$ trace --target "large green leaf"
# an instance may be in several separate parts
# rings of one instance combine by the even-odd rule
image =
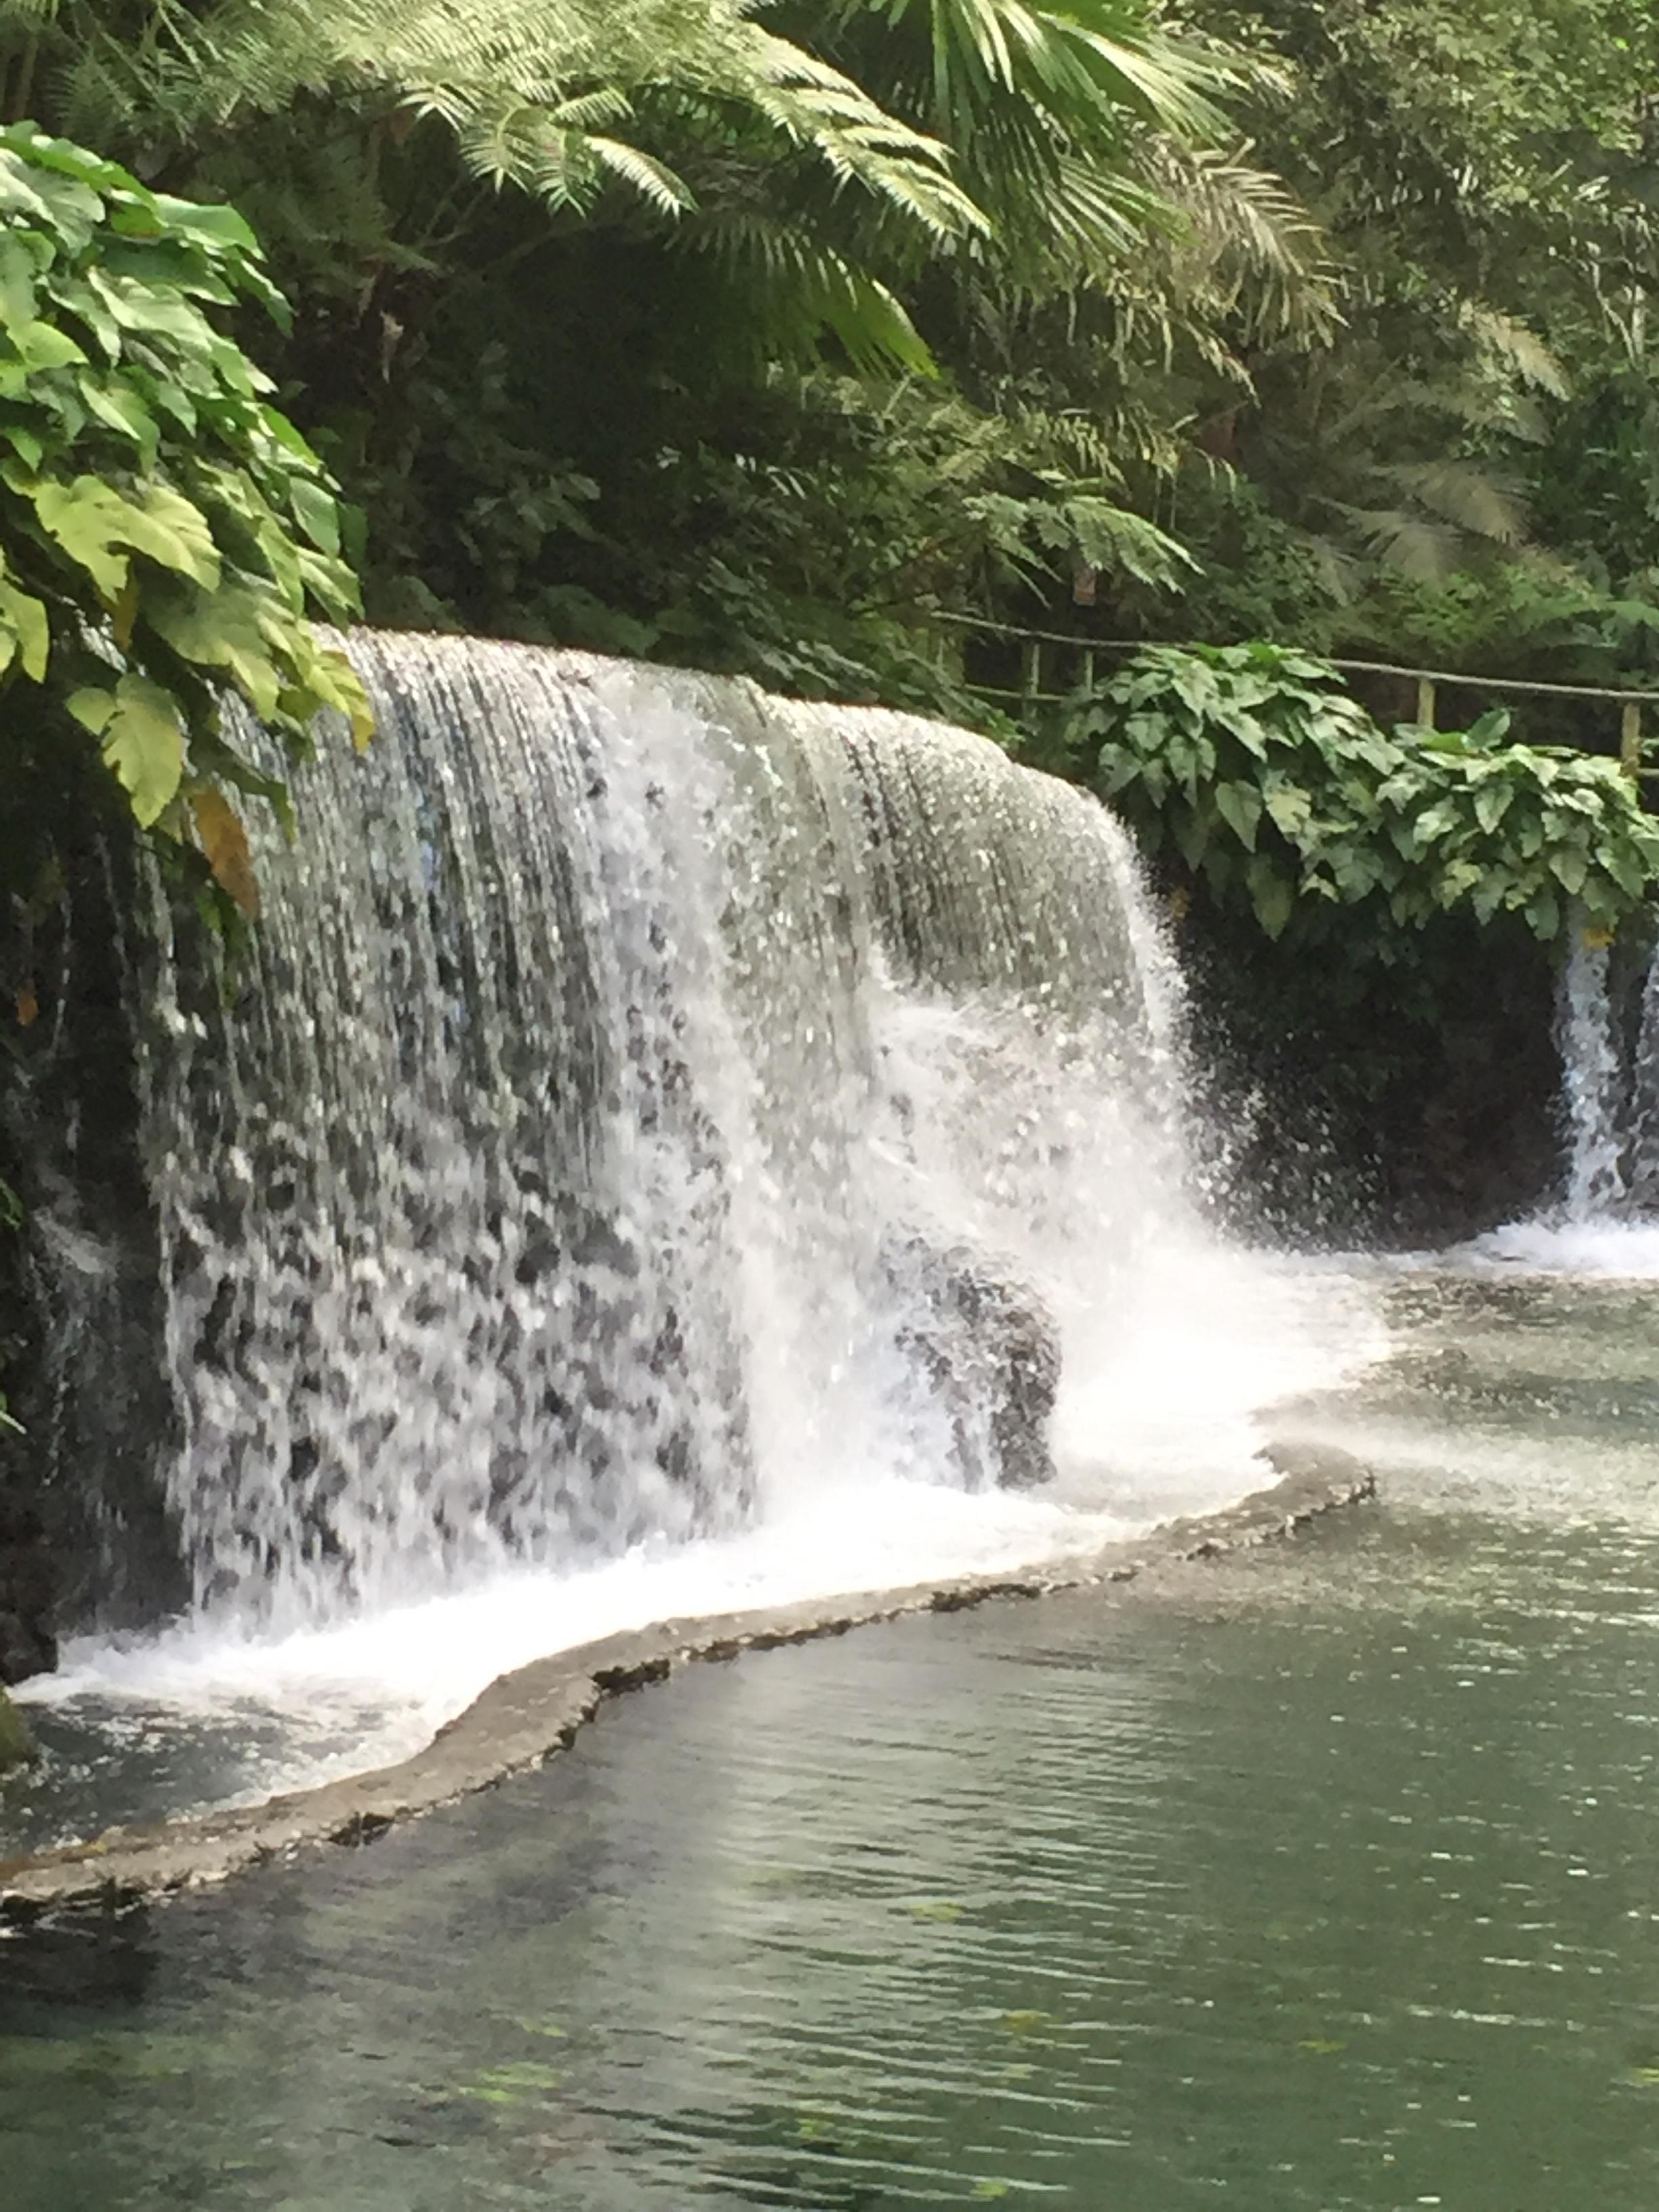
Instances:
[[[1483,784],[1475,790],[1474,803],[1476,817],[1482,830],[1489,833],[1496,830],[1507,813],[1515,796],[1515,787],[1510,781],[1493,780]]]
[[[87,356],[79,343],[67,332],[45,320],[38,320],[13,326],[9,332],[10,343],[25,369],[33,375],[87,361]]]
[[[1289,923],[1296,904],[1296,886],[1263,855],[1256,855],[1249,864],[1246,879],[1256,919],[1267,936],[1275,939],[1283,934]]]
[[[154,466],[159,447],[160,428],[155,417],[136,391],[125,382],[109,381],[89,373],[76,379],[76,386],[88,412],[136,446],[142,465]]]
[[[50,659],[51,639],[48,613],[44,602],[7,580],[0,580],[0,673],[17,659],[26,675],[38,683],[46,679]]]
[[[1242,782],[1218,783],[1213,793],[1217,811],[1249,851],[1254,852],[1263,803],[1261,793],[1252,786]]]
[[[107,599],[115,599],[126,584],[129,565],[125,551],[139,552],[211,590],[220,580],[220,558],[206,520],[192,503],[165,485],[147,484],[135,501],[100,477],[82,474],[67,484],[50,479],[33,487],[33,500],[40,526],[88,573]]]
[[[289,498],[295,517],[313,544],[325,555],[338,556],[341,546],[340,519],[337,503],[324,487],[309,477],[296,474],[289,487]]]
[[[170,590],[151,595],[145,603],[146,620],[182,658],[198,665],[228,671],[262,720],[274,716],[284,684],[262,623],[260,598],[251,589],[225,586],[216,592]]]
[[[112,691],[93,688],[78,692],[70,702],[70,712],[101,741],[104,759],[127,791],[135,818],[143,828],[153,825],[177,795],[183,772],[185,735],[177,703],[165,689],[144,676],[131,673],[120,677]]]
[[[0,325],[10,331],[33,325],[39,319],[35,261],[22,237],[15,232],[0,235]]]

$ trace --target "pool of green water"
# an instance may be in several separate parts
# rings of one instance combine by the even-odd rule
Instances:
[[[996,1606],[703,1668],[614,1707],[557,1763],[374,1845],[245,1877],[219,1893],[0,1942],[0,2203],[36,2212],[467,2212],[494,2206],[596,2212],[1047,2204],[1085,2212],[1333,2212],[1440,2205],[1466,2212],[1650,2212],[1659,2194],[1659,1300],[1654,1291],[1403,1277],[1393,1293],[1401,1352],[1347,1402],[1302,1415],[1377,1462],[1384,1495],[1292,1547],[1189,1569],[1152,1591]]]

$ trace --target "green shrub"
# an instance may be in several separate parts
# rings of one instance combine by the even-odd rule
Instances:
[[[1386,961],[1407,955],[1412,936],[1438,915],[1465,911],[1481,924],[1515,913],[1541,941],[1560,938],[1576,911],[1587,929],[1611,936],[1659,879],[1659,830],[1616,762],[1565,748],[1505,743],[1508,716],[1491,713],[1466,732],[1438,732],[1408,726],[1386,732],[1346,693],[1328,665],[1293,651],[1255,644],[1220,649],[1146,648],[1101,692],[1074,701],[1067,711],[1070,742],[1098,754],[1096,787],[1127,816],[1152,854],[1174,853],[1222,907],[1248,910],[1270,938],[1369,932],[1370,949]]]

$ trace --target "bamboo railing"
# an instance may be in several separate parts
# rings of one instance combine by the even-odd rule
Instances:
[[[1516,678],[1497,678],[1321,654],[1315,655],[1340,672],[1401,680],[1416,685],[1417,724],[1434,729],[1439,692],[1445,686],[1486,693],[1606,702],[1620,708],[1619,757],[1627,774],[1635,777],[1659,778],[1659,769],[1647,765],[1644,708],[1659,704],[1659,690],[1561,684]],[[1163,642],[1182,650],[1179,641],[1091,639],[997,622],[985,617],[939,612],[930,617],[932,623],[1017,641],[1021,653],[1021,679],[1018,689],[969,684],[975,695],[1025,709],[1061,702],[1096,685],[1097,658],[1130,655]],[[1075,657],[1079,680],[1064,690],[1044,690],[1045,653],[1050,671],[1060,650]]]

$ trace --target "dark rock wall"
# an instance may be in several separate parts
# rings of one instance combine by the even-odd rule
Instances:
[[[1054,1478],[1049,1430],[1058,1394],[1061,1358],[1058,1326],[1036,1288],[992,1252],[939,1241],[915,1228],[894,1232],[881,1257],[886,1285],[899,1294],[907,1319],[898,1341],[948,1417],[956,1474],[966,1487],[1032,1488]]]
[[[157,1468],[174,1418],[164,1368],[161,1254],[139,1152],[138,1104],[125,964],[135,934],[126,921],[139,891],[131,839],[84,805],[61,812],[67,842],[45,884],[10,896],[0,921],[0,1174],[16,1201],[14,1225],[0,1229],[0,1380],[20,1430],[0,1436],[0,1680],[15,1680],[54,1663],[56,1637],[77,1627],[125,1626],[173,1610],[185,1595],[177,1547],[159,1492]]]
[[[1562,1170],[1561,1070],[1554,1038],[1555,974],[1550,957],[1520,925],[1484,931],[1453,918],[1425,933],[1420,963],[1367,963],[1363,947],[1298,949],[1271,945],[1255,927],[1195,906],[1180,933],[1191,983],[1200,1063],[1211,1071],[1211,1170],[1226,1213],[1255,1231],[1328,1246],[1373,1243],[1407,1248],[1451,1244],[1534,1211],[1552,1194]]]

